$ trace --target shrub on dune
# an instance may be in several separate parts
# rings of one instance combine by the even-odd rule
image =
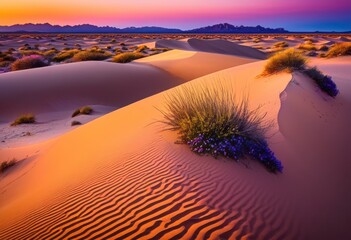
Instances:
[[[16,126],[22,124],[30,124],[35,123],[36,120],[34,115],[32,114],[26,114],[24,115],[23,115],[19,117],[12,123],[11,122],[11,126]]]
[[[63,51],[59,53],[53,57],[52,61],[57,62],[61,62],[71,58],[77,53],[80,51],[76,49],[74,49],[72,50]]]
[[[263,75],[267,75],[285,71],[290,72],[294,71],[295,70],[299,70],[304,69],[305,65],[307,61],[305,57],[299,52],[292,48],[276,53],[276,54],[269,58],[264,70]]]
[[[85,106],[83,107],[82,107],[78,109],[75,110],[72,115],[72,118],[79,115],[88,115],[92,113],[93,112],[93,108],[92,108],[89,106]]]
[[[127,53],[122,53],[115,56],[112,60],[113,62],[120,63],[127,63],[140,58],[144,57],[144,55],[140,53],[126,52]]]
[[[264,136],[268,126],[264,122],[264,115],[259,114],[258,109],[249,111],[247,99],[242,100],[238,102],[233,92],[219,85],[209,87],[207,86],[195,87],[190,85],[182,87],[179,90],[175,90],[175,94],[166,97],[166,111],[161,111],[165,119],[163,122],[169,126],[168,130],[173,130],[178,131],[181,142],[187,144],[193,152],[200,154],[209,154],[215,157],[222,156],[238,160],[245,157],[250,157],[259,161],[269,170],[273,172],[281,172],[283,168],[281,162],[275,157],[273,152],[269,148]]]
[[[287,42],[283,41],[282,42],[278,42],[274,44],[274,47],[277,48],[284,48],[289,46],[289,44]]]
[[[4,172],[8,169],[16,164],[16,159],[13,159],[9,161],[5,161],[0,164],[0,172],[2,173]]]
[[[306,75],[315,81],[322,91],[326,92],[329,95],[333,97],[337,96],[337,95],[339,92],[336,85],[332,80],[330,76],[326,75],[325,75],[315,67],[314,68],[310,68],[303,71]]]
[[[48,66],[48,64],[41,55],[32,55],[30,56],[26,56],[19,59],[18,59],[11,64],[11,70],[14,71],[28,69],[41,67]]]
[[[139,46],[133,51],[138,52],[142,52],[149,49],[146,45],[142,45],[140,46]]]
[[[75,126],[83,124],[82,123],[78,121],[72,121],[71,124],[71,126]]]
[[[305,44],[300,44],[298,47],[298,49],[310,51],[316,51],[317,49],[317,48],[314,44],[310,43],[303,43]]]
[[[329,50],[326,55],[326,57],[333,57],[342,56],[351,55],[351,42],[344,42],[340,43],[337,43],[332,46]]]
[[[112,56],[112,54],[107,52],[91,50],[84,50],[86,51],[81,51],[74,55],[72,59],[72,60],[77,62],[82,61],[88,61],[101,60],[105,60],[110,57]]]

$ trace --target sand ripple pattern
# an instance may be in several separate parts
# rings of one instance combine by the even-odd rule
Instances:
[[[286,217],[288,213],[281,212],[274,199],[270,199],[264,192],[250,188],[240,179],[233,176],[230,181],[224,180],[220,170],[215,168],[213,164],[206,161],[199,163],[186,158],[189,154],[182,156],[181,152],[171,151],[166,147],[160,151],[162,140],[160,139],[147,148],[137,149],[134,153],[124,155],[124,162],[118,161],[102,168],[99,174],[75,187],[59,194],[55,200],[40,208],[33,211],[8,228],[0,230],[0,239],[165,239],[169,240],[184,239],[296,239],[300,237],[292,235],[295,224]]]

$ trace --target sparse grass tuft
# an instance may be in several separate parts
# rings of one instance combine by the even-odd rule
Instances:
[[[299,52],[292,48],[283,51],[275,54],[271,57],[269,58],[262,75],[267,75],[282,72],[284,71],[291,72],[295,70],[299,70],[304,69],[305,65],[307,61],[305,57]]]
[[[140,52],[138,53],[143,52],[144,52],[144,51],[149,49],[147,46],[143,45],[139,46],[133,51],[136,52]]]
[[[341,56],[351,55],[351,42],[343,42],[341,43],[337,43],[332,46],[327,53],[326,56],[327,58]]]
[[[44,59],[42,56],[36,55],[32,55],[30,56],[26,56],[19,59],[18,59],[11,64],[11,70],[14,71],[28,69],[42,67],[48,66],[48,64]]]
[[[317,47],[312,43],[302,43],[304,44],[300,44],[298,47],[298,49],[310,51],[316,51],[317,49]]]
[[[140,53],[139,53],[125,52],[127,53],[122,53],[115,56],[112,60],[113,62],[120,63],[127,63],[140,58],[144,57],[144,55]]]
[[[72,121],[71,124],[71,126],[75,126],[83,124],[82,123],[78,121]]]
[[[3,173],[8,169],[16,164],[17,160],[16,162],[16,159],[13,159],[9,161],[5,161],[0,164],[0,172]]]
[[[90,49],[90,50],[81,51],[74,55],[72,59],[72,60],[77,62],[80,61],[88,61],[101,60],[105,60],[110,57],[112,56],[112,54],[108,52],[105,52],[101,50]]]
[[[285,48],[289,46],[289,44],[287,42],[283,41],[282,42],[278,42],[274,44],[274,47],[277,48]]]
[[[88,115],[92,113],[93,112],[93,108],[89,106],[86,106],[82,107],[78,109],[76,109],[73,113],[71,117],[73,118],[74,117],[80,115]]]
[[[336,85],[332,80],[330,76],[326,75],[325,75],[319,70],[315,67],[314,68],[310,68],[303,71],[303,73],[315,81],[322,91],[326,92],[329,95],[333,97],[337,96],[339,92]]]
[[[11,122],[11,126],[16,126],[22,124],[28,124],[35,123],[36,120],[34,115],[32,114],[26,114],[24,115],[23,115],[19,117],[12,123]]]
[[[209,154],[215,157],[222,156],[238,160],[246,156],[253,158],[261,162],[268,169],[273,172],[281,172],[283,168],[280,162],[269,148],[264,136],[268,126],[264,122],[264,115],[260,114],[258,110],[249,110],[247,98],[238,101],[233,91],[218,84],[211,86],[183,86],[175,90],[175,94],[166,96],[166,111],[161,111],[165,118],[163,122],[169,126],[168,130],[173,130],[178,131],[181,143],[188,144],[192,151],[199,154]]]
[[[80,51],[76,49],[71,50],[63,51],[57,54],[57,55],[53,57],[52,61],[57,62],[61,62],[71,58]]]

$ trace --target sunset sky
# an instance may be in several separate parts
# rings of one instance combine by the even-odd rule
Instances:
[[[292,31],[312,31],[316,30],[327,31],[333,30],[338,31],[351,30],[351,0],[296,0],[292,1],[282,0],[252,0],[248,1],[226,0],[178,0],[174,1],[158,0],[14,0],[1,0],[0,15],[0,25],[10,25],[20,23],[47,23],[63,25],[67,24],[72,25],[86,23],[102,26],[108,25],[117,27],[140,26],[157,26],[187,29],[226,22],[236,25],[261,25],[267,27],[283,27]]]

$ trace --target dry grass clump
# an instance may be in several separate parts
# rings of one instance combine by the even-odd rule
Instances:
[[[274,44],[274,47],[277,48],[285,48],[289,46],[289,44],[287,42],[283,41],[282,42],[278,42]]]
[[[16,162],[16,159],[13,159],[9,161],[5,161],[0,164],[0,172],[3,173],[8,169],[16,164],[17,160]]]
[[[114,57],[113,57],[112,61],[118,63],[127,63],[137,59],[143,58],[144,56],[143,54],[135,52],[127,52],[119,54]]]
[[[192,151],[201,155],[208,154],[214,157],[222,156],[238,160],[247,157],[255,159],[264,164],[266,168],[273,172],[281,172],[283,168],[280,162],[269,148],[265,138],[265,134],[268,126],[264,121],[264,115],[260,114],[258,110],[249,110],[247,98],[239,100],[231,89],[226,88],[219,84],[211,86],[204,85],[195,87],[194,85],[184,86],[174,90],[174,94],[166,97],[166,111],[161,111],[164,116],[164,123],[169,126],[168,130],[173,130],[178,132],[180,138],[180,142],[188,145]]]
[[[71,126],[75,126],[83,124],[82,123],[78,121],[72,121],[71,124]]]
[[[143,52],[149,49],[146,45],[140,45],[142,46],[138,46],[134,51],[135,52]]]
[[[172,50],[168,48],[151,48],[150,51],[162,52],[166,52]]]
[[[293,48],[291,48],[275,54],[271,57],[268,60],[267,64],[266,64],[263,72],[262,75],[267,75],[285,71],[290,72],[294,71],[295,70],[303,70],[307,61],[305,57],[299,52]]]
[[[88,61],[101,60],[105,60],[111,57],[112,55],[111,53],[100,50],[90,49],[91,50],[87,50],[81,51],[77,53],[73,56],[72,60],[77,62],[82,61]]]
[[[31,56],[26,56],[19,59],[18,59],[11,64],[11,70],[14,71],[28,69],[42,67],[48,66],[49,65],[42,56],[38,55],[29,55]]]
[[[61,62],[67,60],[71,58],[76,54],[81,51],[77,50],[79,49],[74,49],[70,50],[64,51],[58,53],[57,55],[53,57],[52,61],[57,62]]]
[[[329,50],[326,55],[326,57],[333,57],[342,56],[351,55],[351,42],[343,42],[341,43],[337,43],[332,46]]]
[[[316,51],[317,49],[317,47],[312,43],[302,43],[304,44],[300,44],[298,47],[298,49],[310,51]]]
[[[71,117],[73,118],[74,117],[80,115],[89,115],[93,112],[93,108],[89,106],[85,106],[83,107],[82,107],[78,109],[76,109],[73,113]]]
[[[11,126],[16,126],[22,124],[30,124],[35,123],[36,119],[34,115],[32,114],[25,114],[19,117],[13,122],[12,121]]]
[[[318,50],[321,51],[328,51],[329,49],[330,48],[326,45],[321,45]]]

